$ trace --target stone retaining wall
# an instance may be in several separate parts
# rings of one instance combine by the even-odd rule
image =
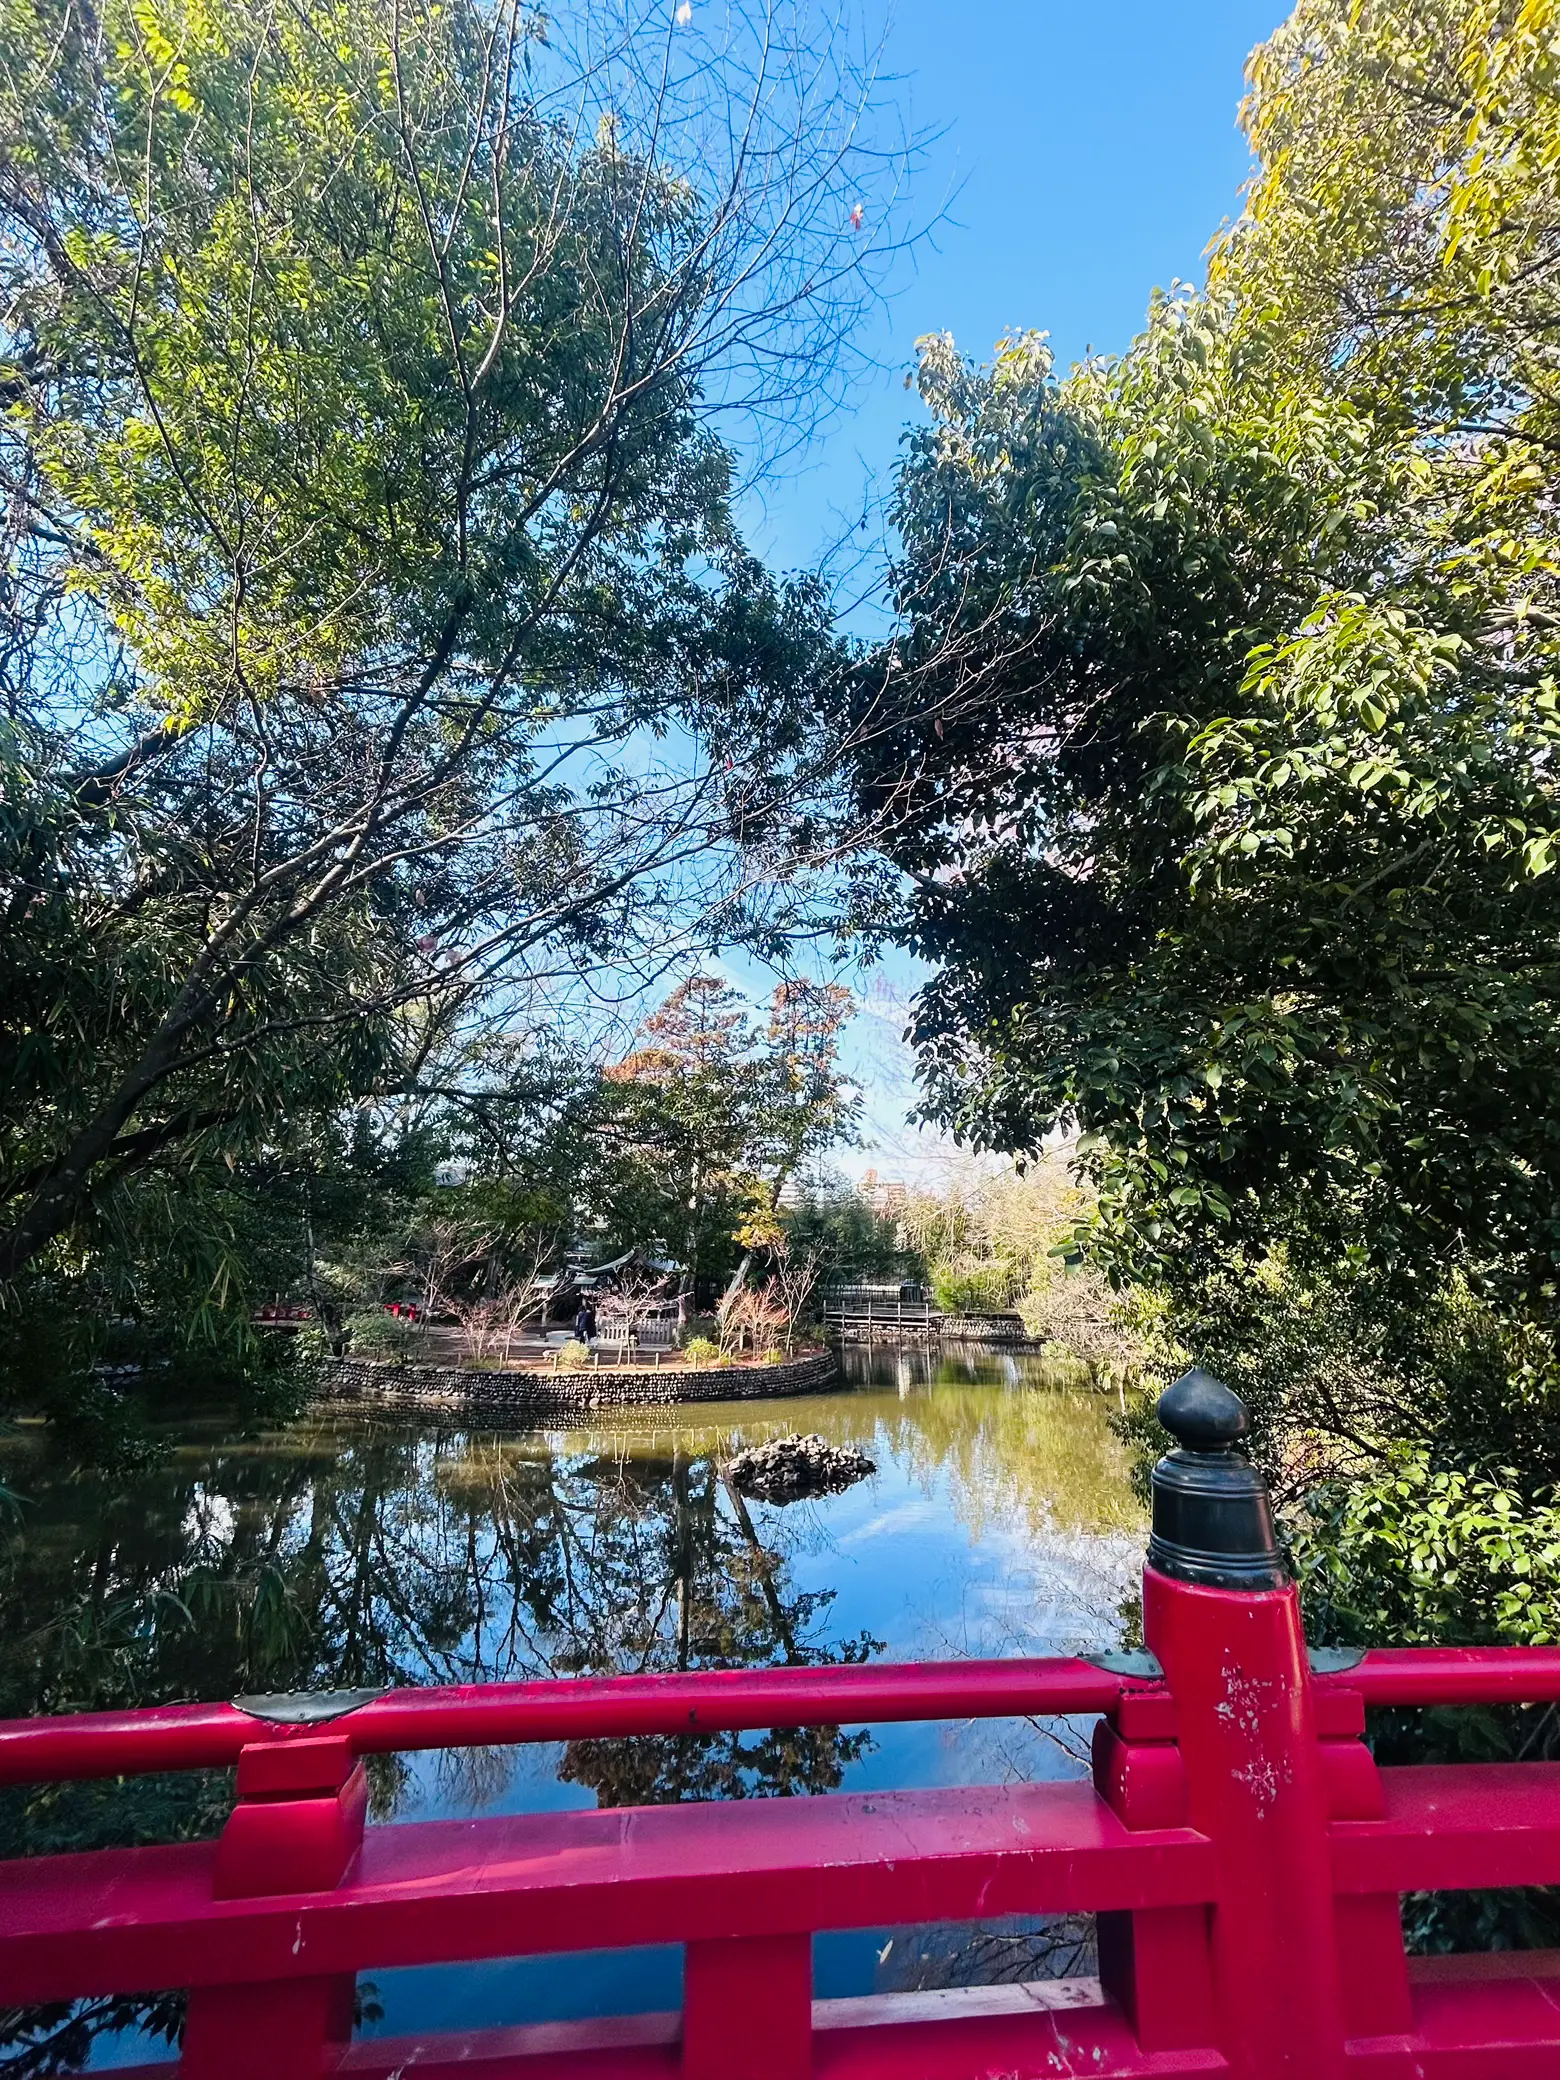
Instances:
[[[990,1345],[1022,1345],[1032,1342],[1021,1316],[1014,1314],[994,1315],[934,1315],[924,1322],[846,1320],[833,1324],[828,1332],[846,1343],[898,1344],[920,1346],[960,1342]]]
[[[938,1321],[939,1332],[944,1339],[989,1342],[1027,1341],[1028,1333],[1021,1315],[1005,1312],[982,1314],[943,1314]]]
[[[527,1426],[551,1419],[577,1417],[613,1407],[768,1399],[823,1391],[841,1384],[836,1356],[829,1350],[766,1366],[629,1368],[621,1365],[573,1372],[559,1370],[495,1372],[351,1360],[325,1360],[317,1368],[311,1400],[315,1408],[365,1410]]]

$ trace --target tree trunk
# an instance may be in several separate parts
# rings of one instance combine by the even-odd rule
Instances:
[[[0,1233],[0,1286],[10,1282],[39,1253],[67,1229],[90,1194],[89,1179],[94,1168],[110,1151],[142,1099],[163,1080],[176,1058],[181,1039],[207,1014],[210,1000],[197,992],[186,992],[144,1052],[142,1060],[49,1170],[31,1201],[7,1233]]]
[[[719,1318],[723,1322],[743,1289],[756,1252],[749,1248],[745,1252],[721,1300],[718,1311]],[[774,1178],[769,1193],[769,1213],[773,1219],[778,1211],[780,1196],[791,1173],[791,1167],[788,1163]]]
[[[723,1322],[742,1291],[755,1253],[749,1248],[744,1254],[726,1289],[718,1308],[719,1319]]]

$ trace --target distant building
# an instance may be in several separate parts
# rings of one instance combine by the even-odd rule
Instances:
[[[896,1217],[905,1209],[909,1195],[907,1186],[901,1180],[880,1180],[875,1168],[864,1173],[857,1186],[857,1193],[878,1216],[886,1218]]]

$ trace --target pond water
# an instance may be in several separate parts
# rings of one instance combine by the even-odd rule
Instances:
[[[379,1687],[706,1667],[1078,1651],[1116,1644],[1141,1561],[1144,1531],[1105,1403],[1029,1355],[847,1350],[847,1387],[815,1398],[604,1415],[589,1428],[500,1436],[331,1419],[241,1437],[191,1426],[170,1436],[167,1457],[129,1482],[69,1478],[27,1432],[0,1449],[0,1479],[23,1499],[0,1533],[0,1716],[296,1688]],[[372,1769],[375,1824],[459,1814],[1078,1774],[1085,1766],[1083,1727],[997,1722],[584,1743],[385,1758]],[[681,1952],[669,1949],[378,1974],[362,1991],[368,2032],[509,2023],[677,2005]],[[0,1796],[0,1854],[177,1838],[216,1831],[231,1797],[228,1777],[216,1773]],[[966,1933],[873,1931],[818,1938],[815,1988],[822,1997],[981,1975],[980,1944]],[[843,1494],[781,1507],[737,1500],[718,1473],[731,1449],[792,1429],[861,1447],[877,1471]],[[169,2053],[143,2029],[157,2014],[106,2010],[79,2019],[81,2062],[98,2067]],[[1010,1931],[997,1972],[1010,1977],[1063,1969],[1078,1932]],[[27,2040],[0,2034],[0,2070]]]

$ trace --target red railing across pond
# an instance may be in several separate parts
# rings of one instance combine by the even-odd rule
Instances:
[[[857,1723],[1100,1713],[1113,1707],[1121,1682],[1086,1660],[1029,1660],[716,1671],[687,1675],[550,1681],[394,1691],[368,1697],[338,1724],[354,1755],[517,1743]],[[236,1764],[247,1747],[296,1738],[301,1724],[260,1719],[238,1705],[218,1703],[0,1723],[0,1783],[55,1781]]]
[[[0,1725],[0,1782],[27,1782],[236,1764],[236,1804],[216,1842],[62,1855],[0,1865],[0,2007],[188,1988],[180,2071],[186,2080],[1058,2080],[1058,2076],[1235,2075],[1239,2080],[1500,2080],[1560,2073],[1560,1952],[1408,1959],[1400,1925],[1403,1892],[1560,1883],[1560,1766],[1532,1763],[1379,1769],[1364,1738],[1366,1707],[1560,1699],[1560,1649],[1372,1652],[1350,1664],[1307,1655],[1294,1588],[1284,1583],[1259,1526],[1215,1522],[1173,1493],[1240,1465],[1193,1428],[1193,1447],[1163,1462],[1143,1628],[1153,1658],[719,1672],[150,1709]],[[1093,1780],[487,1817],[366,1828],[365,1755],[394,1750],[903,1720],[1072,1715],[1095,1719]],[[357,1976],[402,1967],[674,1942],[685,1947],[678,2013],[352,2042]],[[815,2001],[810,1960],[816,1931],[1089,1912],[1098,1917],[1098,1975],[1022,1985]],[[1245,1471],[1239,1509],[1267,1507]]]

